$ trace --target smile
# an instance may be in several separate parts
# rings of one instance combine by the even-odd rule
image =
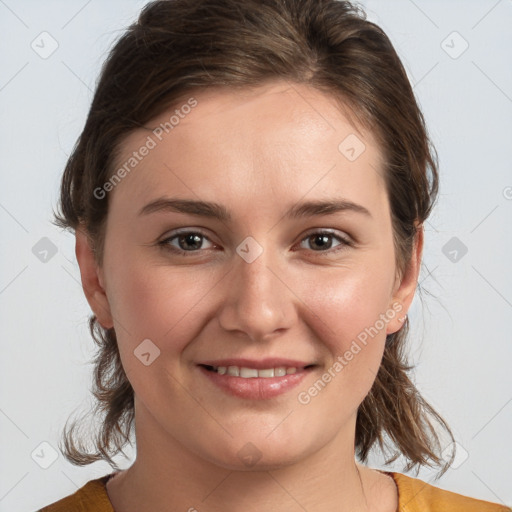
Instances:
[[[224,375],[234,376],[244,378],[267,378],[278,377],[286,375],[294,374],[298,371],[296,367],[280,367],[264,369],[260,369],[234,366],[213,366],[205,365],[205,369]]]
[[[263,368],[254,368],[242,366],[219,366],[200,364],[197,367],[202,375],[206,377],[209,384],[231,396],[252,400],[267,400],[285,394],[297,386],[313,371],[319,366],[315,365],[308,365],[304,367],[282,366]]]

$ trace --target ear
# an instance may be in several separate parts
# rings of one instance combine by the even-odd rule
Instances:
[[[80,269],[82,285],[85,295],[90,306],[100,324],[107,329],[113,327],[113,321],[107,296],[104,287],[104,282],[102,270],[96,262],[90,239],[84,227],[80,226],[75,232],[76,241],[75,248],[75,252]]]
[[[400,282],[395,287],[392,300],[389,305],[389,308],[394,310],[398,313],[392,320],[388,322],[387,327],[386,334],[391,334],[399,330],[403,325],[408,310],[413,300],[416,289],[421,266],[424,236],[423,225],[418,225],[414,244],[410,259]],[[394,308],[391,304],[395,304]]]

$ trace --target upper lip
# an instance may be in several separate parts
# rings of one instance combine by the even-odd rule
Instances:
[[[288,367],[305,368],[303,367],[314,365],[314,363],[282,358],[268,358],[256,360],[241,358],[229,358],[227,359],[223,359],[203,361],[198,364],[207,366],[224,367],[233,366],[260,369],[266,369],[280,367]]]

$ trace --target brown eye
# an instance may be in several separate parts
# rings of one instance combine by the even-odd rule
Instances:
[[[203,245],[205,240],[211,243],[207,237],[200,232],[192,231],[184,231],[169,237],[168,237],[158,243],[158,245],[173,252],[184,255],[189,255],[186,253],[195,253],[200,252],[201,249],[204,249]]]
[[[195,249],[200,249],[202,244],[202,236],[194,233],[190,234],[180,235],[177,237],[179,248],[184,250]]]
[[[353,245],[347,238],[340,236],[328,231],[319,231],[308,234],[301,242],[301,244],[307,243],[312,251],[317,252],[326,252],[332,253]],[[333,240],[337,240],[339,242],[337,245],[333,245]]]

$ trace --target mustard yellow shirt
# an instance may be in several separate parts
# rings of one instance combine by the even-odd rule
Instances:
[[[476,499],[438,488],[418,479],[399,473],[382,471],[383,473],[392,477],[396,484],[398,491],[398,507],[397,512],[511,512],[512,508],[501,504]],[[115,512],[106,491],[106,481],[116,473],[112,474],[90,481],[73,494],[37,511],[39,512]]]

